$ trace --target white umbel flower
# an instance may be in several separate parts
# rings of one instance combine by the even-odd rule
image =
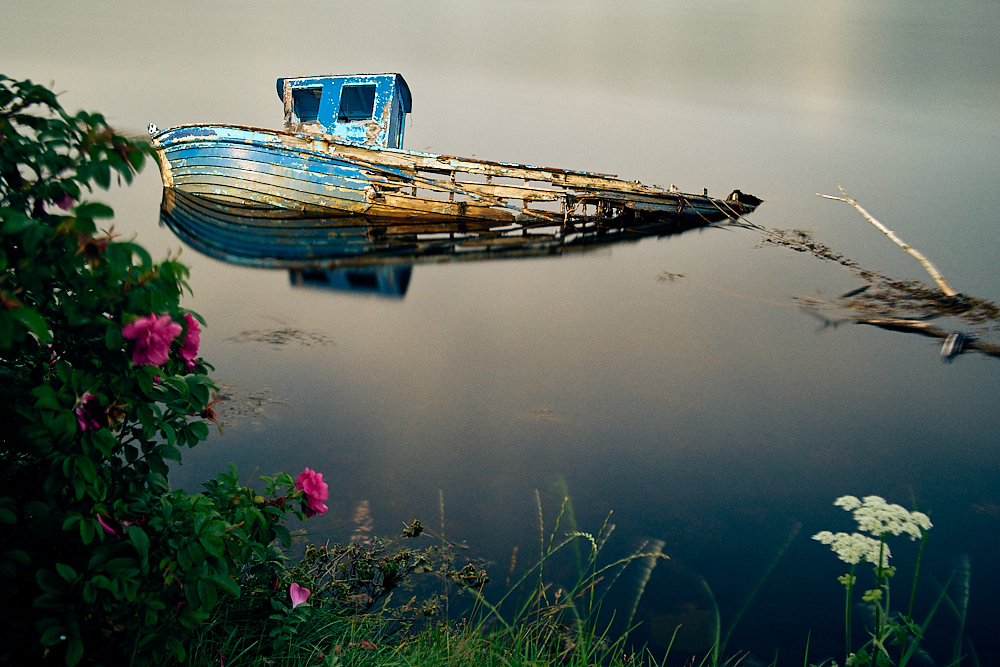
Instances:
[[[863,560],[875,565],[879,563],[880,548],[881,549],[882,561],[881,566],[884,568],[888,567],[890,552],[888,545],[883,546],[880,541],[857,533],[848,534],[842,532],[834,534],[829,531],[821,531],[813,536],[813,539],[825,544],[830,545],[832,550],[836,553],[839,559],[847,563],[854,565]]]
[[[861,501],[853,496],[847,495],[836,499],[833,505],[843,507],[846,511],[851,511],[861,506]]]
[[[927,515],[920,512],[910,512],[900,505],[887,503],[884,499],[878,496],[867,496],[860,503],[851,495],[839,499],[834,503],[849,511],[853,510],[853,515],[858,524],[860,530],[879,537],[889,534],[893,535],[908,534],[912,540],[922,538],[922,532],[930,529],[932,525]]]
[[[852,512],[860,530],[874,536],[870,537],[857,533],[848,534],[843,532],[834,534],[829,531],[822,531],[814,535],[813,539],[830,546],[840,560],[854,565],[863,560],[874,565],[879,565],[879,554],[882,553],[881,567],[887,568],[890,555],[889,548],[882,538],[888,535],[908,534],[912,540],[923,537],[923,531],[929,530],[932,525],[927,515],[920,512],[911,512],[899,505],[887,503],[884,499],[878,496],[867,496],[860,500],[853,496],[843,496],[835,500],[835,505]]]

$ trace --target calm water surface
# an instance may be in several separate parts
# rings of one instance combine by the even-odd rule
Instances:
[[[192,489],[232,460],[245,475],[314,467],[331,483],[331,512],[307,524],[315,539],[348,539],[357,505],[367,500],[375,533],[392,534],[415,516],[438,530],[442,498],[447,538],[466,542],[501,584],[515,545],[523,565],[537,540],[537,489],[549,528],[567,491],[580,529],[596,532],[611,509],[616,526],[607,556],[624,555],[647,539],[660,539],[672,560],[655,571],[642,600],[647,612],[683,617],[690,627],[710,605],[699,582],[709,584],[727,624],[790,536],[796,537],[741,618],[728,647],[798,665],[810,630],[813,658],[841,650],[840,563],[809,537],[819,530],[852,530],[848,516],[831,504],[841,494],[876,495],[929,512],[934,522],[923,581],[929,594],[963,561],[972,575],[967,633],[984,665],[1000,661],[994,625],[1000,614],[998,360],[969,354],[942,364],[936,340],[853,325],[831,327],[800,309],[801,299],[832,300],[864,283],[851,272],[800,253],[757,247],[762,235],[745,229],[705,229],[568,257],[416,266],[403,299],[291,286],[287,272],[232,267],[185,249],[194,296],[185,303],[208,318],[202,349],[231,395],[228,428],[188,454],[173,483]],[[802,229],[864,266],[893,277],[927,280],[921,267],[845,205],[814,197],[841,184],[874,215],[929,256],[960,292],[998,300],[1000,107],[1000,4],[974,1],[775,2],[371,2],[362,13],[356,3],[120,3],[3,2],[2,66],[8,76],[54,82],[66,107],[101,110],[121,129],[217,121],[279,128],[282,118],[273,83],[278,76],[393,71],[404,74],[415,98],[405,144],[412,149],[597,171],[723,196],[735,187],[768,200],[750,219],[765,228]],[[132,188],[99,195],[117,209],[116,231],[132,233],[159,255],[182,245],[158,220],[161,188],[156,170],[147,170]],[[934,660],[945,664],[956,623],[944,610],[935,621]],[[609,600],[624,607],[633,592],[635,572],[626,572]],[[245,332],[300,331],[283,345],[256,341]],[[904,579],[915,550],[904,541],[893,546]]]

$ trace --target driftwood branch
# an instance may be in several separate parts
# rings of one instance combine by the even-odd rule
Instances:
[[[849,197],[843,187],[838,183],[839,189],[843,196],[839,197],[816,193],[817,196],[838,201],[843,201],[852,205],[862,216],[886,235],[895,243],[918,260],[946,296],[955,296],[959,293],[951,287],[933,264],[920,252],[907,244],[894,233],[873,217],[854,200]]]

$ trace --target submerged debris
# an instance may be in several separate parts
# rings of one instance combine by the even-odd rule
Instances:
[[[266,343],[277,346],[285,345],[295,341],[305,347],[318,346],[327,346],[335,344],[327,335],[317,332],[309,332],[296,328],[286,327],[280,329],[266,330],[248,330],[225,339],[229,342],[241,343],[252,342]]]
[[[544,406],[540,406],[533,409],[530,414],[530,417],[537,421],[556,422],[561,422],[565,420],[558,414],[552,409]]]
[[[261,421],[269,416],[270,406],[277,405],[289,405],[286,401],[273,397],[268,387],[249,389],[233,383],[217,383],[218,389],[214,397],[217,405],[214,410],[216,421],[222,428],[227,428],[240,421],[250,419],[252,424],[259,425]]]

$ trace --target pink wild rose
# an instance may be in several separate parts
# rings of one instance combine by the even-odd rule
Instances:
[[[101,422],[106,414],[97,396],[89,393],[85,393],[74,411],[79,428],[83,432],[99,430],[102,426]]]
[[[171,319],[170,315],[159,315],[152,314],[134,321],[124,326],[121,334],[126,338],[135,340],[135,345],[132,356],[134,363],[138,366],[148,365],[153,366],[160,366],[167,361],[171,343],[182,332],[183,328]]]
[[[187,324],[187,332],[181,343],[181,348],[179,354],[185,365],[185,369],[189,371],[193,370],[195,363],[194,361],[197,355],[200,342],[200,327],[199,323],[191,314],[185,313],[184,317]]]
[[[309,517],[325,513],[328,507],[322,502],[329,498],[328,485],[322,481],[322,474],[307,468],[298,476],[295,484],[296,488],[304,492],[305,500],[303,507],[304,514]]]
[[[311,594],[310,590],[303,587],[296,583],[292,583],[290,587],[289,592],[292,603],[292,607],[294,608],[306,602]]]

